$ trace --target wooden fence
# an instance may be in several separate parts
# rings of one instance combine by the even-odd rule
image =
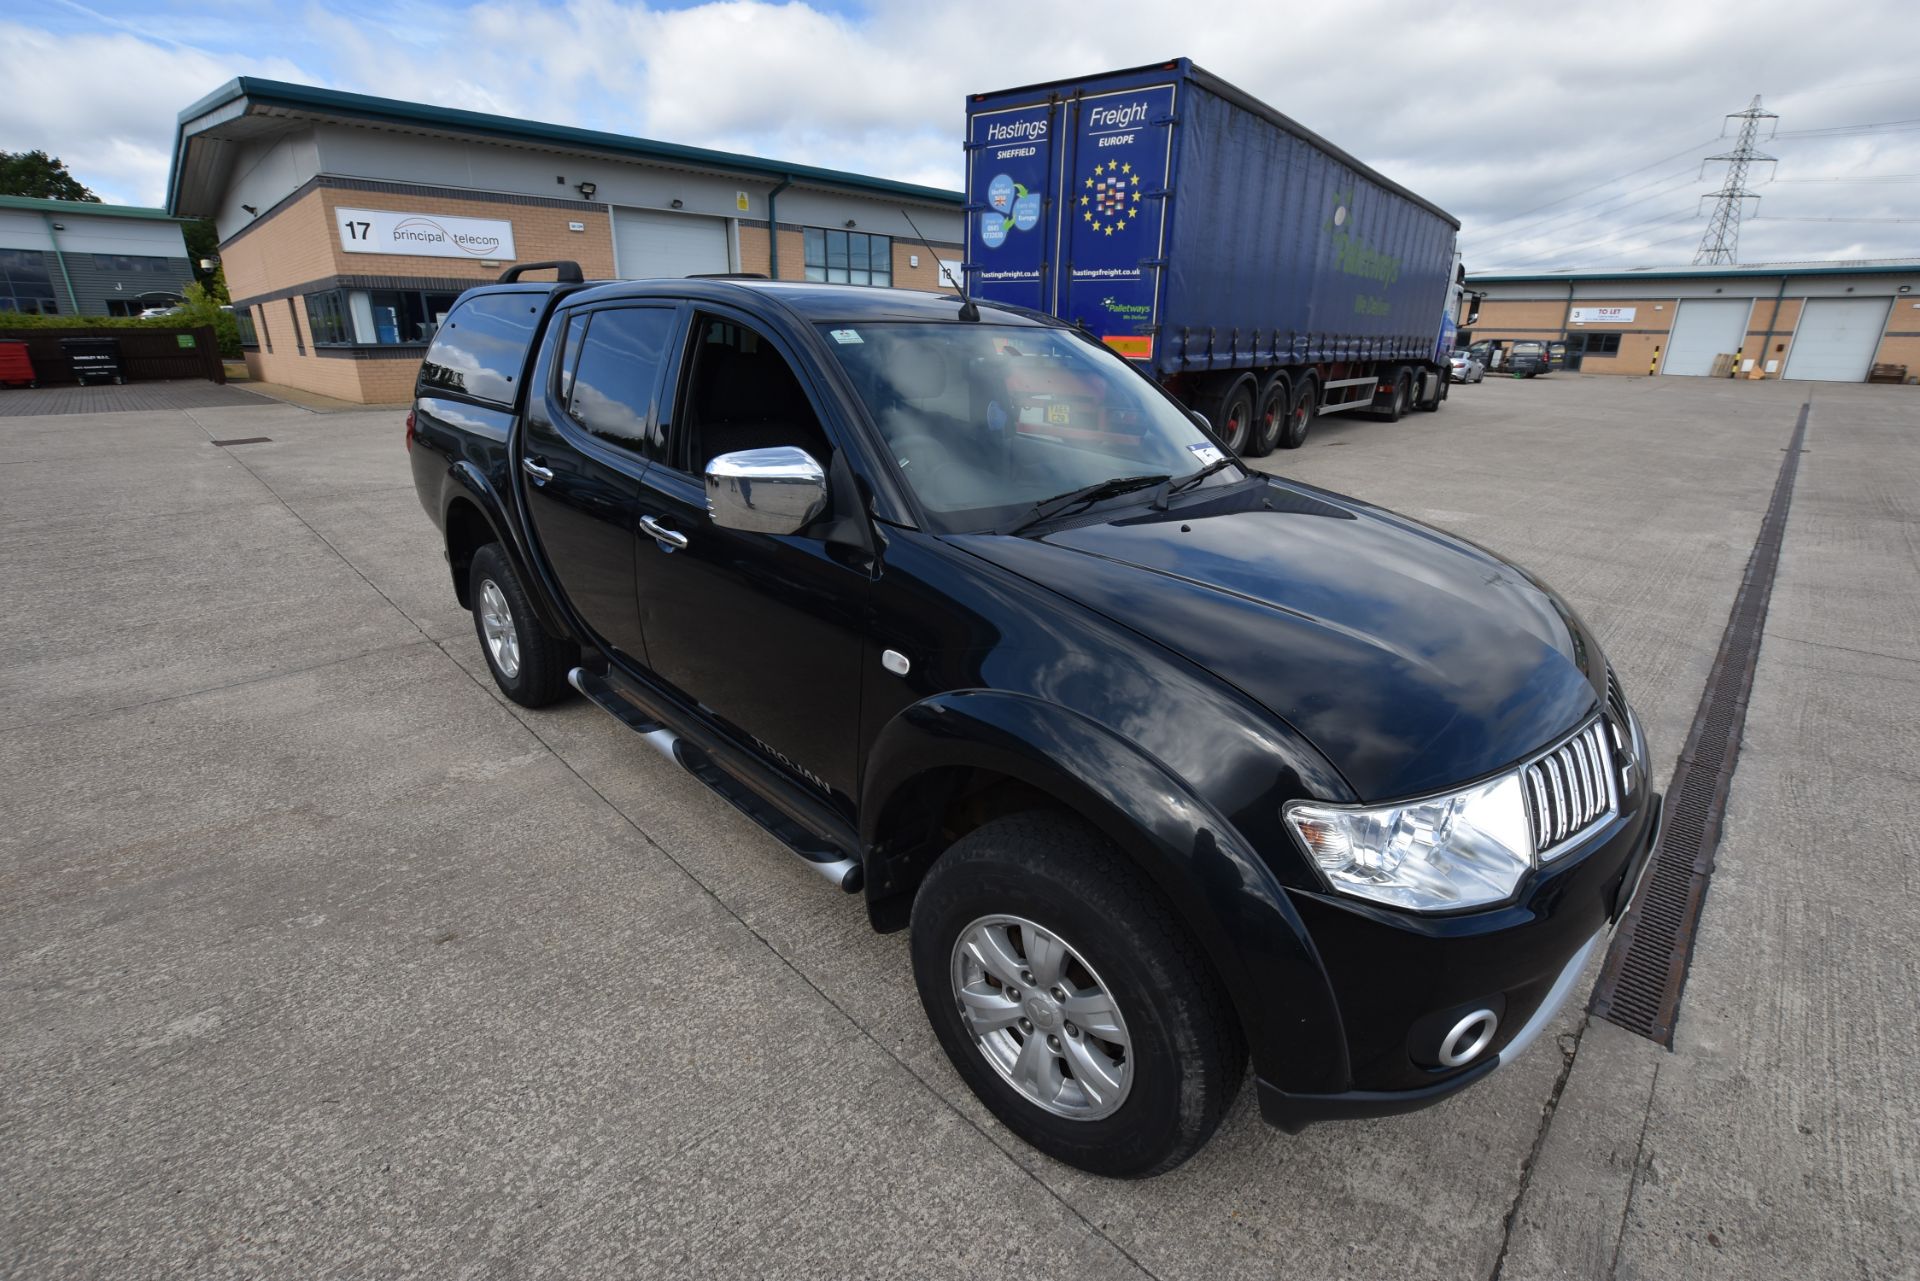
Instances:
[[[39,385],[72,384],[77,381],[60,342],[72,338],[110,338],[118,341],[123,375],[129,382],[202,378],[224,385],[226,378],[215,331],[210,325],[197,328],[58,328],[0,329],[0,340],[26,341]]]

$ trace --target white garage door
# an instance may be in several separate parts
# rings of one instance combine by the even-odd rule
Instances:
[[[634,279],[668,277],[677,278],[695,274],[720,273],[729,271],[727,227],[723,219],[695,215],[615,208],[612,213],[616,267],[620,278]]]
[[[1709,376],[1716,355],[1739,351],[1745,336],[1752,299],[1732,300],[1689,300],[1681,303],[1661,368],[1663,374],[1695,376]]]
[[[1783,376],[1789,379],[1862,382],[1866,378],[1879,345],[1891,304],[1892,298],[1810,299],[1805,305],[1792,342]]]

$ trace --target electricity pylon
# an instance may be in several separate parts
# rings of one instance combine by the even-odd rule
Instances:
[[[1745,187],[1749,166],[1755,162],[1778,163],[1775,158],[1758,152],[1754,145],[1760,140],[1758,131],[1761,120],[1778,120],[1777,114],[1761,109],[1761,96],[1756,94],[1746,111],[1730,114],[1727,119],[1741,121],[1736,147],[1731,152],[1706,158],[1702,164],[1702,176],[1708,163],[1725,162],[1729,165],[1722,190],[1700,197],[1718,200],[1694,260],[1695,264],[1736,264],[1740,225],[1747,199],[1758,201],[1760,197]]]

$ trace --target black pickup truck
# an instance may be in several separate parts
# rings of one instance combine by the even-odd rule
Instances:
[[[862,894],[875,928],[909,928],[916,983],[932,1027],[959,1073],[1008,1127],[1060,1160],[1114,1176],[1170,1169],[1206,1141],[1253,1063],[1263,1116],[1280,1127],[1413,1110],[1469,1085],[1521,1052],[1551,1019],[1636,886],[1659,822],[1642,733],[1592,633],[1547,586],[1478,547],[1361,502],[1245,468],[1207,426],[1110,350],[1041,314],[928,293],[729,278],[590,283],[569,263],[535,284],[522,269],[462,296],[433,340],[407,427],[412,472],[500,689],[530,708],[577,690],[740,809],[844,891]]]

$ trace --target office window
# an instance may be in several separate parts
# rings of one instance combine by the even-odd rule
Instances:
[[[356,317],[363,299],[371,322],[371,331],[362,323],[358,341],[382,345],[429,343],[458,297],[457,292],[434,292],[414,290],[351,291]]]
[[[1617,333],[1583,332],[1570,334],[1567,340],[1569,350],[1592,356],[1617,355],[1619,348],[1621,335]]]
[[[0,249],[0,310],[42,315],[58,314],[49,255],[37,250],[18,250]]]
[[[311,341],[316,346],[349,344],[355,340],[344,294],[340,289],[305,295]]]
[[[98,270],[122,272],[158,272],[171,270],[176,261],[165,257],[106,254],[93,254],[93,263]]]
[[[886,287],[891,286],[891,238],[886,236],[840,230],[809,228],[803,231],[805,270],[806,280]]]
[[[233,312],[240,341],[243,347],[258,347],[259,343],[251,312],[243,309]]]
[[[273,345],[265,308],[257,308],[258,322],[258,329],[263,339],[266,352],[272,355]]]

